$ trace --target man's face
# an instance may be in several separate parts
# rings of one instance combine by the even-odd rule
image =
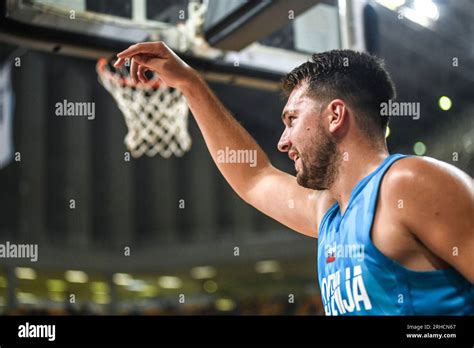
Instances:
[[[289,157],[295,162],[295,167],[297,174],[297,181],[299,185],[312,189],[321,190],[330,188],[334,181],[336,176],[341,157],[334,138],[329,132],[324,120],[325,111],[322,104],[317,102],[306,93],[306,85],[300,85],[293,90],[283,111],[282,118],[285,125],[285,129],[278,144],[278,149],[283,152],[288,152]]]

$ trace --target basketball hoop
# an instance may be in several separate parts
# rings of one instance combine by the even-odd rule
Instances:
[[[184,96],[177,90],[160,83],[159,79],[155,75],[145,83],[133,82],[126,68],[114,69],[105,58],[100,58],[96,67],[100,82],[116,101],[124,116],[128,131],[124,141],[132,156],[137,158],[145,154],[150,157],[158,154],[167,159],[172,155],[181,156],[191,148],[191,140],[187,128],[189,110]]]
[[[96,67],[100,82],[109,92],[113,96],[124,116],[128,130],[124,141],[132,156],[138,158],[144,154],[151,156],[158,154],[168,159],[171,155],[181,156],[191,148],[191,139],[187,129],[189,111],[184,96],[177,90],[160,83],[159,79],[155,75],[145,83],[141,82],[134,83],[126,68],[116,69],[104,58],[100,58]],[[167,33],[170,35],[174,32],[178,37],[171,41],[178,43],[179,51],[198,51],[201,44],[206,46],[203,37],[204,18],[208,5],[208,0],[191,0],[188,5],[189,17],[183,26],[177,26],[177,30]]]

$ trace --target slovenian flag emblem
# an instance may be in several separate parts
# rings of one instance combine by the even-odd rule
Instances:
[[[329,245],[327,246],[326,255],[326,263],[330,263],[335,261],[336,257],[336,249],[335,245]]]

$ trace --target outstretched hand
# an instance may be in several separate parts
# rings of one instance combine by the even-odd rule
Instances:
[[[146,84],[147,78],[144,73],[148,70],[152,71],[158,75],[160,80],[170,87],[181,89],[188,85],[197,76],[197,72],[188,65],[169,48],[164,42],[159,41],[157,42],[146,42],[134,44],[125,50],[117,54],[118,59],[114,65],[117,68],[123,66],[127,59],[130,59],[130,76],[135,83],[141,82]]]

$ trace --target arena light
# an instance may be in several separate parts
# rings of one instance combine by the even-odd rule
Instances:
[[[405,4],[405,0],[377,0],[377,3],[393,11],[394,11]]]
[[[439,12],[437,6],[432,1],[428,0],[415,0],[412,7],[403,7],[401,11],[402,15],[411,21],[428,28],[431,26],[434,21],[438,20],[439,16]]]
[[[236,306],[235,302],[231,299],[228,299],[222,298],[215,301],[216,309],[218,309],[220,311],[229,311],[233,310]]]
[[[23,292],[18,292],[16,297],[17,297],[18,302],[24,304],[37,304],[38,302],[36,296],[31,293]]]
[[[439,12],[438,8],[435,3],[434,3],[430,0],[414,0],[413,4],[413,8],[414,10],[433,21],[438,20],[439,16]]]
[[[7,286],[7,281],[5,277],[0,276],[0,288],[6,288]]]
[[[107,283],[105,282],[95,281],[97,282],[92,282],[90,285],[90,289],[93,293],[100,294],[107,294],[109,291],[109,287]]]
[[[215,268],[211,266],[198,266],[200,267],[195,267],[191,269],[190,273],[192,278],[197,279],[207,279],[215,277],[215,276],[217,272]]]
[[[37,278],[36,272],[32,268],[22,267],[16,267],[15,270],[15,274],[18,279],[31,280],[33,280]]]
[[[438,104],[441,110],[446,111],[450,110],[452,106],[452,102],[450,98],[446,96],[441,96],[438,101]]]
[[[208,293],[214,293],[218,290],[218,286],[216,282],[212,280],[206,280],[203,285],[203,289]]]
[[[68,282],[73,283],[85,283],[88,281],[88,277],[86,273],[82,271],[73,270],[69,270],[65,272],[65,278]]]
[[[131,283],[133,279],[132,278],[129,274],[123,273],[115,273],[113,276],[113,281],[116,285],[123,286],[129,286]]]
[[[423,142],[419,141],[414,144],[413,150],[415,154],[419,156],[423,156],[426,152],[426,146]]]
[[[61,292],[66,291],[67,287],[67,283],[64,281],[60,279],[48,279],[46,282],[47,287],[49,291],[54,292]]]
[[[182,282],[180,278],[173,276],[163,276],[158,279],[158,283],[161,288],[166,289],[178,289],[182,287]]]
[[[132,279],[130,283],[126,287],[129,291],[138,292],[143,292],[146,288],[146,282],[140,279]]]
[[[267,260],[263,261],[260,261],[255,264],[255,271],[258,273],[274,273],[279,271],[280,267],[277,261],[273,260]]]
[[[420,25],[424,27],[428,27],[430,26],[430,22],[428,18],[422,14],[423,13],[418,12],[412,8],[406,7],[404,7],[402,11],[403,16],[410,20],[411,21]]]

